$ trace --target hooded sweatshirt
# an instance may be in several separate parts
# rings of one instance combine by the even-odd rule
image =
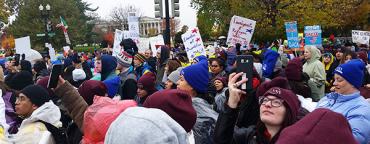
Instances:
[[[108,96],[112,98],[113,97],[118,93],[118,91],[120,84],[120,77],[115,74],[115,70],[117,66],[117,62],[116,58],[110,55],[103,55],[101,58],[102,63],[102,67],[101,74],[99,75],[95,75],[91,80],[96,80],[103,81],[106,86],[107,86],[108,90]],[[100,76],[100,79],[99,77]]]
[[[51,134],[47,129],[45,125],[40,122],[37,121],[41,120],[44,121],[53,125],[56,127],[62,127],[62,123],[59,121],[61,117],[61,114],[59,108],[51,101],[45,103],[38,108],[34,111],[33,112],[30,117],[24,119],[19,129],[18,133],[13,135],[10,139],[11,142],[16,143],[22,143],[26,142],[31,143],[38,143],[42,141],[53,144],[55,142],[54,141]]]
[[[273,74],[276,63],[278,58],[279,58],[279,54],[277,52],[270,49],[268,50],[264,53],[264,59],[262,65],[262,73],[263,77],[267,78],[271,78],[271,77]]]
[[[318,49],[314,46],[306,46],[305,49],[309,50],[311,53],[311,58],[307,60],[307,61],[303,66],[303,72],[307,73],[309,75],[310,79],[308,82],[309,87],[310,86],[312,93],[312,95],[311,95],[314,101],[317,101],[324,96],[325,88],[325,83],[326,77],[325,70],[324,66],[319,60],[321,56],[319,49]]]
[[[335,68],[333,65],[334,60],[334,56],[330,53],[326,53],[329,54],[330,58],[329,64],[328,62],[326,65],[323,58],[322,63],[324,64],[326,75],[326,81],[329,82],[332,80],[334,75],[333,76],[333,72]]]

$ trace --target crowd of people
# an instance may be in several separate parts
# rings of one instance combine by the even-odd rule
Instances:
[[[113,56],[111,52],[99,51],[92,53],[79,53],[72,50],[53,61],[46,55],[44,59],[29,61],[23,57],[17,62],[11,55],[0,61],[0,87],[2,99],[0,99],[0,143],[21,144],[103,144],[140,144],[148,143],[163,144],[167,143],[192,144],[227,144],[231,143],[250,144],[268,144],[272,143],[285,144],[319,143],[324,144],[366,144],[370,143],[370,68],[367,45],[348,45],[319,48],[315,46],[304,46],[304,51],[290,51],[283,45],[262,46],[245,50],[240,50],[241,44],[215,48],[215,53],[210,53],[206,56],[201,55],[189,60],[182,46],[171,49],[166,46],[160,46],[155,54],[150,50],[143,51],[130,39],[124,39],[121,43],[121,51]],[[254,59],[252,79],[245,78],[243,72],[236,73],[236,59],[237,55],[252,55]],[[55,64],[64,64],[64,73],[59,76],[56,88],[48,89],[51,67]],[[244,90],[239,87],[251,80],[252,89]]]

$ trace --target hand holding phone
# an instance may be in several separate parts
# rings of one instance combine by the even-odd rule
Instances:
[[[63,64],[57,64],[52,66],[52,70],[49,77],[47,88],[56,88],[58,84],[59,77],[63,72]]]
[[[243,72],[242,78],[246,78],[248,79],[247,83],[242,84],[241,87],[242,90],[251,90],[253,89],[252,85],[253,71],[253,56],[251,55],[239,55],[236,57],[237,67],[237,73]]]

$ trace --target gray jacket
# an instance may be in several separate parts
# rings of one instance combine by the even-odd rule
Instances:
[[[196,122],[193,128],[195,143],[196,144],[210,144],[214,143],[213,140],[214,131],[216,123],[218,116],[217,112],[213,110],[211,105],[203,99],[196,97],[192,99],[192,104],[195,110],[196,110],[197,116]]]

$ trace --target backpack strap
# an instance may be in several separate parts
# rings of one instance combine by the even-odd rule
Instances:
[[[64,129],[55,127],[55,126],[47,122],[40,120],[37,121],[40,122],[44,124],[47,129],[52,135],[56,144],[68,144],[67,135],[67,134]]]

